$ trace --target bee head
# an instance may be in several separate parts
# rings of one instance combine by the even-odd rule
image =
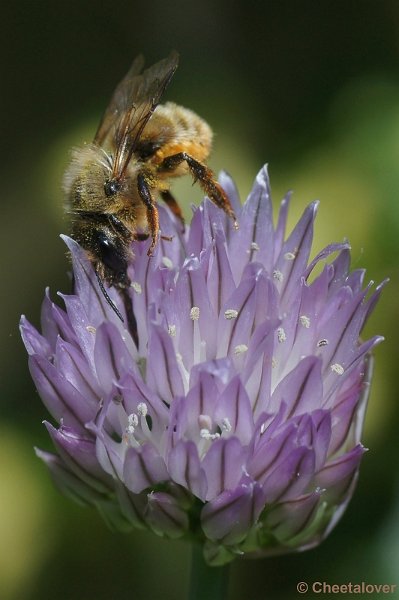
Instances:
[[[128,287],[129,283],[127,272],[128,264],[131,253],[130,247],[131,235],[129,231],[117,218],[112,215],[79,213],[79,218],[73,221],[72,237],[85,249],[99,276],[110,286]]]
[[[95,239],[96,253],[100,263],[104,270],[104,279],[112,285],[116,284],[125,285],[127,281],[127,275],[128,259],[126,249],[120,239],[115,237],[109,231],[103,230],[96,230],[94,234]]]

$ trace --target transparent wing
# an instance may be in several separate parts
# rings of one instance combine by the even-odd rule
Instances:
[[[163,93],[170,81],[178,65],[178,56],[177,52],[172,52],[169,56],[142,72],[144,61],[141,55],[136,58],[127,74],[117,87],[113,95],[95,136],[94,142],[102,146],[107,139],[111,139],[115,149],[112,168],[112,178],[120,178],[124,173],[140,138],[142,131],[155,109]]]
[[[111,129],[114,128],[123,113],[127,110],[132,99],[133,89],[136,80],[143,68],[144,64],[144,57],[140,55],[135,58],[125,77],[120,81],[113,94],[110,102],[102,118],[93,141],[97,144],[101,146],[107,137]]]

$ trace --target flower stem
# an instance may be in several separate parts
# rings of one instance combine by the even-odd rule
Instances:
[[[211,567],[207,565],[204,559],[201,545],[193,544],[189,596],[189,600],[227,600],[229,565],[218,567]]]

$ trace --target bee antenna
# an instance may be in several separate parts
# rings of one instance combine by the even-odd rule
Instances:
[[[117,307],[110,297],[105,288],[102,280],[97,270],[95,270],[95,271],[99,286],[104,297],[107,302],[112,309],[122,322],[123,323],[124,323],[124,319],[123,319],[122,315]]]

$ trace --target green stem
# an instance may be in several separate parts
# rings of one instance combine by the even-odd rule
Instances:
[[[218,567],[211,567],[207,565],[203,557],[202,546],[194,543],[192,553],[192,560],[190,581],[189,600],[227,600],[228,588],[228,583],[229,565]]]

